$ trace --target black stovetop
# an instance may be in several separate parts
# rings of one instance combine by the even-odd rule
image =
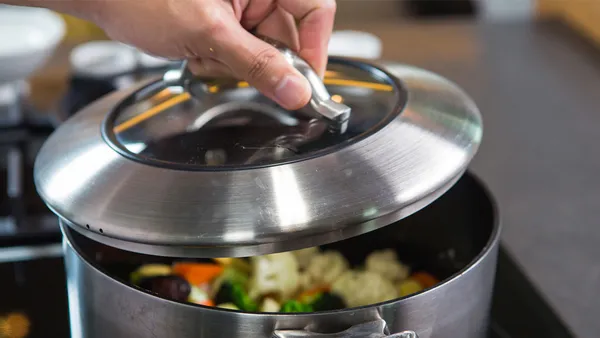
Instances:
[[[63,261],[56,253],[60,248],[59,243],[49,247],[38,247],[39,251],[45,251],[50,257],[44,258],[42,252],[37,258],[27,260],[28,252],[15,253],[15,247],[12,248],[14,257],[20,256],[21,261],[0,263],[0,319],[12,313],[26,315],[31,323],[28,338],[60,338],[69,336],[69,327],[68,308]],[[501,248],[499,257],[495,288],[493,299],[492,318],[490,328],[490,338],[525,338],[529,337],[562,338],[574,337],[543,299],[507,253]],[[0,249],[0,262],[3,256]],[[35,250],[28,250],[35,254]]]
[[[33,179],[33,166],[35,158],[43,143],[55,128],[51,121],[35,122],[30,113],[21,123],[14,125],[0,125],[0,248],[13,245],[31,245],[61,240],[56,217],[50,212],[36,192]]]

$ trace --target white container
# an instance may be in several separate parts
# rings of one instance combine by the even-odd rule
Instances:
[[[71,52],[70,58],[70,62],[72,69],[75,74],[92,77],[110,77],[134,71],[137,66],[137,53],[135,49],[119,42],[113,41],[95,41],[80,45]]]
[[[50,11],[45,9],[0,5],[0,85],[26,79],[34,72],[44,65],[64,36],[65,32],[65,24],[60,16]]]
[[[348,31],[337,31],[333,32],[328,48],[328,55],[337,56],[358,58],[376,60],[381,57],[382,47],[381,39],[374,35],[366,32],[346,30]]]

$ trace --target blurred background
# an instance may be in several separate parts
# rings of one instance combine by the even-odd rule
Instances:
[[[337,30],[353,30],[371,33],[379,39],[382,51],[375,57],[415,65],[437,72],[460,85],[475,101],[481,109],[485,124],[484,142],[470,169],[487,183],[499,202],[504,225],[502,242],[534,291],[508,291],[524,301],[530,301],[532,292],[548,303],[551,310],[528,310],[520,315],[522,322],[507,318],[511,325],[543,333],[508,335],[502,337],[568,337],[552,325],[562,319],[577,337],[597,337],[600,330],[600,244],[600,179],[600,156],[597,157],[600,91],[600,1],[568,0],[338,0]],[[22,123],[0,125],[0,247],[60,242],[56,219],[45,207],[35,192],[32,177],[33,160],[40,145],[59,122],[104,92],[123,87],[136,79],[119,77],[99,84],[83,70],[87,67],[74,67],[72,53],[74,48],[90,41],[107,39],[102,31],[90,23],[68,16],[62,16],[66,25],[66,34],[47,62],[30,76],[17,104],[0,94],[0,118],[3,110],[27,115]],[[518,279],[515,274],[503,275],[507,284]],[[49,273],[29,272],[37,278],[45,278]],[[12,266],[5,275],[0,264],[0,277],[13,272]],[[507,304],[503,311],[511,312],[511,305]]]
[[[407,58],[409,54],[421,58],[443,49],[448,55],[469,53],[472,46],[461,45],[464,41],[449,40],[447,35],[460,28],[460,23],[511,21],[526,20],[540,20],[560,18],[584,35],[600,39],[600,25],[594,24],[597,20],[598,5],[593,1],[526,0],[357,0],[339,0],[336,22],[336,29],[345,29],[360,30],[375,33],[386,42],[382,57],[390,59]],[[61,45],[50,62],[32,77],[31,82],[34,91],[39,94],[32,98],[34,103],[43,108],[49,107],[54,99],[66,90],[66,75],[68,71],[68,56],[74,46],[89,41],[106,39],[104,32],[93,24],[68,15],[61,15],[66,23],[66,35]],[[412,25],[416,22],[426,23],[426,27]],[[442,48],[451,44],[454,48]]]

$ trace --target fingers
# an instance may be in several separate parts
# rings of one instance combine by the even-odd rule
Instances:
[[[298,27],[300,47],[299,55],[312,65],[319,75],[323,76],[327,63],[327,53],[328,43],[332,33],[336,9],[336,5],[335,0],[305,0],[301,1],[295,0],[278,0],[279,6],[291,14],[299,21]]]
[[[249,0],[232,0],[235,2],[240,2],[240,6],[247,5],[242,8],[243,13],[240,13],[240,22],[245,29],[250,30],[254,28],[278,8],[277,7],[275,0],[261,0],[257,1]]]
[[[246,80],[265,95],[275,101],[283,107],[290,110],[296,110],[306,105],[311,98],[311,90],[308,82],[285,58],[283,54],[267,43],[254,36],[239,25],[232,25],[220,37],[216,42],[219,47],[219,59],[230,67],[235,75]]]
[[[299,50],[299,45],[298,32],[296,27],[296,23],[293,16],[282,9],[278,7],[275,0],[260,0],[256,1],[246,0],[231,0],[235,12],[245,30],[251,30],[255,29],[260,34],[280,41],[295,50]]]
[[[230,72],[235,76],[246,80],[265,95],[278,103],[284,108],[292,110],[298,109],[306,105],[310,99],[312,92],[308,82],[285,58],[278,50],[251,34],[246,29],[256,28],[259,33],[281,41],[296,49],[300,46],[299,55],[312,65],[319,75],[324,75],[327,62],[327,47],[333,26],[335,11],[335,0],[230,0],[220,3],[230,11],[221,10],[217,5],[204,15],[209,23],[200,33],[206,41],[201,48],[194,41],[189,47],[194,57],[201,58],[201,62],[194,65],[192,71],[202,73],[216,73]]]
[[[271,38],[281,42],[292,49],[297,51],[299,48],[299,41],[297,28],[293,16],[281,8],[276,8],[272,13],[256,26],[257,33]]]
[[[260,34],[282,41],[292,48],[299,51],[299,55],[304,59],[322,76],[326,68],[328,43],[332,32],[336,8],[335,0],[231,0],[244,28],[249,29],[257,28]],[[298,21],[298,30],[294,20],[293,24],[283,24],[284,21],[292,23],[294,19]],[[287,16],[282,20],[281,16]],[[291,26],[294,30],[290,31]],[[292,35],[294,38],[287,37]]]

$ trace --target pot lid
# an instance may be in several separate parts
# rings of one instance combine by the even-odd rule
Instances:
[[[49,207],[74,229],[99,242],[126,250],[161,256],[196,257],[250,256],[325,244],[367,232],[401,219],[427,205],[446,191],[464,172],[480,143],[482,128],[479,112],[471,100],[451,82],[424,70],[396,64],[392,73],[382,66],[341,58],[331,58],[325,79],[314,78],[309,69],[303,71],[313,86],[313,99],[305,111],[289,112],[273,103],[245,83],[230,80],[181,77],[181,72],[170,73],[126,91],[116,92],[92,104],[65,122],[47,141],[38,155],[35,166],[35,180],[38,191]],[[290,53],[291,60],[300,70],[303,63]]]

